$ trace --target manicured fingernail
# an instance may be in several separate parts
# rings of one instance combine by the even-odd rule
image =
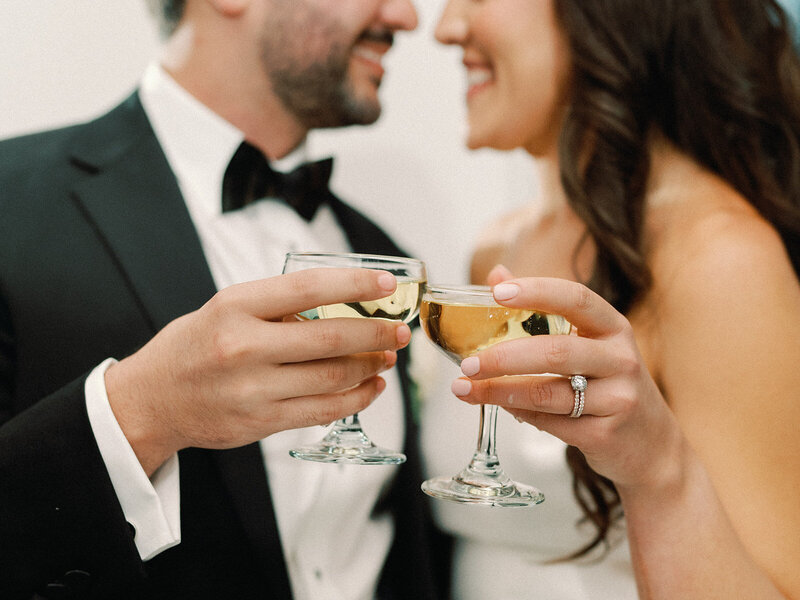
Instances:
[[[395,365],[397,360],[397,356],[396,352],[392,351],[384,351],[385,360],[385,364],[387,368],[391,368]]]
[[[466,358],[462,361],[461,366],[462,373],[466,376],[472,376],[476,374],[480,371],[480,362],[478,358],[474,356]]]
[[[513,298],[518,295],[520,289],[517,284],[507,283],[502,283],[495,286],[493,290],[494,295],[497,300],[508,300]]]
[[[403,325],[398,326],[396,332],[396,338],[399,343],[404,346],[410,341],[411,337],[411,333],[410,328],[405,324],[401,324]]]
[[[393,292],[396,287],[396,280],[394,276],[389,273],[382,273],[378,279],[378,283],[380,287],[388,292]]]
[[[468,395],[472,389],[472,384],[469,380],[463,379],[457,379],[453,381],[451,386],[451,390],[454,395],[461,397]]]

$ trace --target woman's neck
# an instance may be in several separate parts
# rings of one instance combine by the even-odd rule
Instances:
[[[567,206],[567,197],[562,184],[561,180],[557,149],[545,156],[535,157],[535,163],[539,180],[540,191],[539,196],[541,208],[544,213],[555,213]]]

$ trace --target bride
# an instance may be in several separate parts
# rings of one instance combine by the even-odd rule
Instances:
[[[541,198],[491,226],[479,241],[472,264],[472,281],[492,284],[499,303],[564,314],[576,327],[578,335],[533,337],[500,344],[464,360],[448,401],[439,393],[425,401],[423,437],[430,475],[450,474],[463,467],[474,440],[475,403],[495,403],[506,409],[498,436],[504,469],[515,479],[542,488],[548,500],[530,509],[479,508],[433,501],[440,526],[456,536],[454,598],[571,598],[800,598],[800,513],[797,495],[800,484],[800,282],[800,68],[788,35],[785,15],[774,0],[708,1],[658,0],[449,0],[435,32],[439,42],[461,46],[467,74],[468,147],[528,150],[540,167]],[[567,378],[524,377],[534,373],[581,374],[588,380],[583,413],[571,418],[578,397]]]

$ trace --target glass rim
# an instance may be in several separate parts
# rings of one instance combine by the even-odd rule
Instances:
[[[435,293],[458,293],[478,296],[493,297],[493,288],[485,285],[459,284],[426,284],[425,292]]]
[[[424,261],[415,258],[399,256],[384,255],[347,252],[324,252],[304,251],[286,252],[286,260],[290,257],[301,259],[304,258],[324,258],[339,257],[347,259],[363,259],[394,263],[412,263],[424,266]]]

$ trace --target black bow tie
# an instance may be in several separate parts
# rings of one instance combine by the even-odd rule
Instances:
[[[224,176],[222,190],[222,211],[226,212],[239,209],[257,200],[267,197],[283,199],[307,221],[311,220],[319,207],[330,195],[328,184],[332,169],[332,157],[317,162],[305,163],[288,173],[274,171],[262,153],[247,142],[242,142],[228,165]]]

